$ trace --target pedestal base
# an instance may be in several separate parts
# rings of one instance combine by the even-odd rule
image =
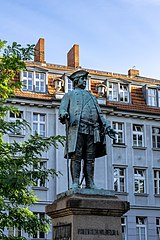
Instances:
[[[53,226],[53,240],[107,240],[121,240],[121,216],[129,210],[129,203],[118,199],[113,192],[109,191],[102,190],[98,190],[98,192],[92,190],[88,191],[81,190],[73,191],[72,190],[60,195],[59,194],[57,200],[50,205],[46,206],[46,213],[52,218]]]

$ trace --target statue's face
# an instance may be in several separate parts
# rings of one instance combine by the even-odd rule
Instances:
[[[83,76],[79,78],[77,85],[78,88],[85,89],[86,85],[87,77],[85,76]]]

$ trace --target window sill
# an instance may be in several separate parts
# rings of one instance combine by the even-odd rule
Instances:
[[[48,188],[46,187],[35,187],[37,186],[31,188],[34,190],[44,191],[48,191]]]
[[[148,148],[146,147],[136,146],[132,146],[133,149],[146,150]]]
[[[159,108],[159,106],[155,105],[156,106],[147,104],[148,107],[155,108]]]
[[[126,192],[117,192],[115,191],[116,196],[117,195],[121,195],[128,196],[128,193]]]
[[[157,198],[160,198],[160,194],[155,194],[153,195]]]
[[[31,238],[31,240],[43,240],[41,239],[45,240],[48,240],[48,238]]]
[[[115,143],[111,145],[114,147],[125,148],[127,147],[127,145],[118,143]]]
[[[150,195],[146,193],[134,193],[135,196],[144,197],[148,197]]]
[[[42,91],[44,92],[40,91],[30,90],[24,90],[24,89],[21,91],[26,92],[27,92],[39,94],[48,94],[48,92],[46,91]]]
[[[128,105],[132,103],[128,101],[128,102],[117,100],[111,100],[107,99],[108,102],[111,102],[120,104],[124,104]]]
[[[152,148],[153,151],[160,151],[160,148]]]
[[[24,138],[26,136],[24,135],[18,134],[20,135],[16,134],[9,134],[9,137],[13,137]]]

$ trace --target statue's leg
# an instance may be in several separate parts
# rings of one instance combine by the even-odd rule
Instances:
[[[85,167],[85,174],[86,188],[94,188],[94,169],[95,153],[95,148],[94,139],[93,135],[87,135],[86,138],[85,144],[86,152],[84,161]]]
[[[78,136],[77,141],[76,148],[75,152],[71,155],[71,165],[70,165],[72,180],[72,188],[74,188],[74,189],[79,187],[79,181],[81,169],[81,167],[82,151],[84,142],[83,139],[83,134],[79,133]]]

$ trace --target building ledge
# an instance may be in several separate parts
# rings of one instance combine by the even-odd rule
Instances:
[[[154,194],[155,197],[160,198],[160,194]]]
[[[146,147],[142,147],[136,146],[132,146],[133,149],[146,150],[148,148]]]
[[[128,196],[129,193],[127,192],[116,192],[115,195],[119,195]]]
[[[33,190],[44,191],[48,191],[48,188],[46,187],[32,187]]]
[[[115,143],[111,145],[114,147],[123,148],[124,148],[128,147],[126,146],[128,145]]]
[[[23,138],[26,136],[24,135],[18,134],[20,135],[16,134],[9,134],[9,138],[10,137]]]
[[[146,193],[134,193],[135,196],[142,197],[148,197],[150,195]]]
[[[153,151],[160,151],[160,148],[152,148]]]

